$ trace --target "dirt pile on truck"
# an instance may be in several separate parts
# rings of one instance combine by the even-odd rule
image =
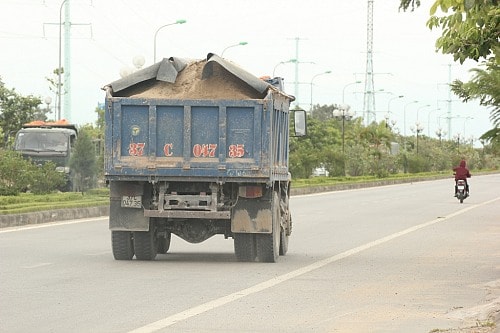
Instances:
[[[262,98],[262,95],[220,66],[215,64],[213,73],[210,77],[203,79],[202,76],[203,69],[207,62],[204,60],[189,63],[179,74],[175,82],[173,83],[157,81],[146,90],[130,97],[147,98],[189,99],[255,99]]]
[[[210,54],[207,59],[199,60],[188,60],[177,58],[165,58],[160,62],[107,85],[104,89],[110,88],[112,97],[122,97],[184,100],[184,99],[207,100],[235,100],[264,99],[271,85],[247,72],[232,62],[226,61],[216,55]]]

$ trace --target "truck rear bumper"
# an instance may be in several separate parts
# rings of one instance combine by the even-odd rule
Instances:
[[[208,219],[231,219],[231,211],[196,211],[174,210],[144,210],[144,217],[152,217],[175,218],[185,218]]]

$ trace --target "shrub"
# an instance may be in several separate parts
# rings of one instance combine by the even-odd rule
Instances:
[[[27,160],[23,159],[21,155],[13,151],[0,149],[0,195],[17,195],[22,191],[27,189],[33,178],[34,169],[34,165]]]
[[[65,185],[66,181],[64,174],[55,170],[56,166],[53,162],[48,162],[43,165],[39,167],[37,167],[33,173],[32,184],[31,182],[30,190],[35,194],[47,194],[52,192],[57,189],[62,187]]]

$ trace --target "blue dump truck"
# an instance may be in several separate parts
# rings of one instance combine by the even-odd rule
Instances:
[[[290,112],[289,107],[294,98],[284,92],[281,78],[258,78],[233,63],[214,54],[208,54],[207,59],[189,60],[174,57],[168,58],[105,86],[106,95],[105,112],[105,176],[110,188],[110,206],[109,227],[111,231],[112,250],[115,260],[131,260],[134,256],[139,260],[152,260],[158,255],[168,253],[172,233],[190,243],[198,243],[218,234],[234,239],[234,251],[238,261],[276,262],[279,256],[287,253],[289,237],[293,228],[289,204],[291,175],[288,170],[290,126],[296,136],[305,135],[305,112],[301,110]]]

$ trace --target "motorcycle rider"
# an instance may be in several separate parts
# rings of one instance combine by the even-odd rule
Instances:
[[[469,185],[466,179],[471,177],[471,175],[469,170],[466,166],[466,162],[464,158],[461,159],[459,166],[453,168],[453,169],[455,176],[455,196],[456,198],[458,189],[457,185],[457,181],[460,180],[464,180],[466,185],[466,195],[469,196]]]

